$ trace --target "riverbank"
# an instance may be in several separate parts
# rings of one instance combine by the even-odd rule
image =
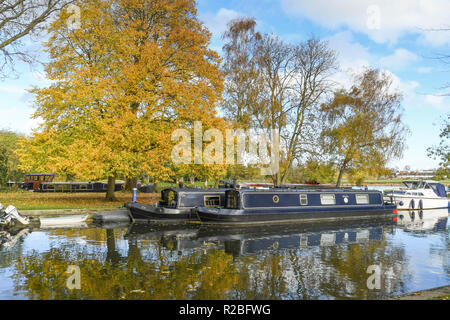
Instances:
[[[386,300],[449,300],[450,298],[450,286],[442,286],[444,287],[440,287],[427,290],[420,291],[408,294],[401,295],[389,298]]]
[[[116,201],[105,201],[105,193],[50,193],[22,192],[14,192],[0,193],[0,201],[4,206],[13,205],[21,211],[36,210],[43,210],[47,211],[56,210],[102,210],[113,209],[121,207],[124,203],[132,201],[132,196],[131,192],[116,192]],[[148,194],[144,193],[139,193],[138,198],[139,202],[149,204],[156,203],[161,194],[153,193]]]

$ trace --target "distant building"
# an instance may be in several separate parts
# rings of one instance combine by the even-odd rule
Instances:
[[[400,179],[432,179],[435,175],[437,170],[433,169],[427,169],[429,170],[405,171],[407,170],[398,171],[394,173],[395,178]]]

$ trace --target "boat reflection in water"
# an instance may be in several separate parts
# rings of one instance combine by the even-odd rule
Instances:
[[[99,223],[94,227],[70,229],[38,229],[10,230],[2,236],[0,246],[0,298],[47,299],[98,299],[193,300],[334,299],[381,299],[391,296],[448,284],[448,247],[446,230],[420,236],[421,250],[417,248],[417,238],[415,232],[404,232],[401,220],[399,227],[389,218],[370,221],[346,221],[247,225],[205,225],[198,222],[181,222]],[[61,276],[71,264],[79,266],[82,277],[81,290],[67,290],[66,284],[67,276]],[[382,273],[380,289],[368,288],[369,266],[380,266]],[[9,285],[10,277],[15,280]]]
[[[381,219],[364,223],[346,221],[330,223],[306,223],[273,225],[265,226],[260,225],[252,226],[208,226],[197,224],[182,224],[172,225],[152,223],[146,224],[136,223],[131,225],[126,237],[139,240],[160,240],[162,244],[170,244],[170,248],[178,250],[209,248],[215,247],[235,256],[242,256],[255,254],[267,250],[298,249],[319,246],[333,246],[342,244],[361,243],[374,240],[382,240],[385,229],[394,229],[392,219]]]
[[[397,221],[399,226],[403,228],[405,231],[416,232],[433,232],[442,231],[446,229],[448,217],[448,209],[447,208],[443,209],[416,210],[412,210],[399,212]]]

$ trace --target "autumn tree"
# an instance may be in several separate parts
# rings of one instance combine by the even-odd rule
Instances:
[[[221,117],[208,117],[200,121],[194,122],[194,126],[188,125],[182,129],[182,134],[174,134],[172,139],[177,141],[177,145],[172,149],[172,162],[167,164],[172,169],[174,180],[179,180],[185,177],[190,183],[194,183],[195,179],[200,179],[206,182],[213,180],[218,187],[220,179],[225,177],[229,166],[226,162],[224,151],[226,147],[226,130],[231,128],[230,124]]]
[[[5,187],[9,180],[16,181],[22,177],[22,174],[19,169],[19,161],[15,152],[18,147],[18,143],[20,135],[10,131],[6,130],[0,130],[0,186]]]
[[[163,165],[169,160],[172,146],[170,137],[173,130],[190,124],[195,120],[216,117],[215,106],[222,89],[222,78],[218,70],[219,58],[217,53],[208,49],[210,32],[197,20],[195,2],[190,0],[163,1],[101,0],[89,0],[82,3],[81,21],[79,29],[69,29],[65,21],[70,13],[64,9],[50,27],[51,37],[45,45],[50,55],[50,61],[46,66],[46,76],[53,82],[49,87],[33,89],[36,96],[36,111],[34,116],[42,118],[43,124],[24,145],[21,153],[25,168],[43,164],[50,169],[64,169],[84,178],[108,178],[107,199],[114,199],[114,182],[118,176],[134,177],[144,173],[161,180],[168,176],[170,169]],[[41,154],[43,158],[36,160],[28,156],[34,152]],[[42,145],[52,152],[43,154]]]
[[[439,136],[441,140],[440,139],[439,145],[427,148],[428,156],[434,159],[440,159],[440,168],[438,169],[437,176],[441,178],[445,178],[450,176],[450,148],[449,144],[450,136],[450,113],[447,114],[447,119],[443,119],[441,131]]]
[[[317,118],[319,114],[320,104],[331,87],[330,76],[336,68],[336,57],[334,52],[328,47],[327,43],[314,37],[299,44],[287,44],[274,34],[261,35],[254,30],[255,24],[254,20],[247,18],[243,18],[231,22],[224,38],[227,42],[224,47],[225,54],[226,100],[227,111],[231,111],[231,117],[238,125],[249,126],[268,136],[268,141],[274,142],[275,134],[281,137],[279,171],[272,174],[273,182],[278,185],[284,182],[293,164],[305,160],[305,156],[317,150]]]
[[[251,108],[258,103],[260,87],[261,83],[259,75],[256,52],[256,47],[261,39],[261,34],[255,31],[256,21],[252,18],[246,17],[242,17],[233,20],[228,23],[228,30],[223,33],[222,38],[226,43],[223,47],[225,58],[221,69],[227,80],[225,84],[224,94],[225,98],[223,107],[227,115],[227,118],[240,128],[248,128],[250,123],[252,111]]]
[[[353,86],[347,90],[343,89],[336,91],[330,102],[322,106],[327,127],[322,133],[322,137],[324,144],[324,150],[335,162],[339,171],[337,186],[341,185],[343,174],[350,171],[359,172],[364,170],[368,173],[374,173],[384,169],[389,160],[401,156],[404,146],[407,129],[402,123],[401,94],[392,87],[392,78],[388,73],[369,68],[355,77]]]
[[[292,177],[296,183],[297,182],[315,184],[331,183],[335,181],[336,171],[333,163],[331,162],[326,163],[311,159],[308,159],[304,165],[300,167],[294,167]]]

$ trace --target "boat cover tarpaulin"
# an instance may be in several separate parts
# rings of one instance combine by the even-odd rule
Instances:
[[[439,183],[432,183],[430,185],[436,194],[440,197],[447,197],[447,195],[446,191],[445,186]]]

